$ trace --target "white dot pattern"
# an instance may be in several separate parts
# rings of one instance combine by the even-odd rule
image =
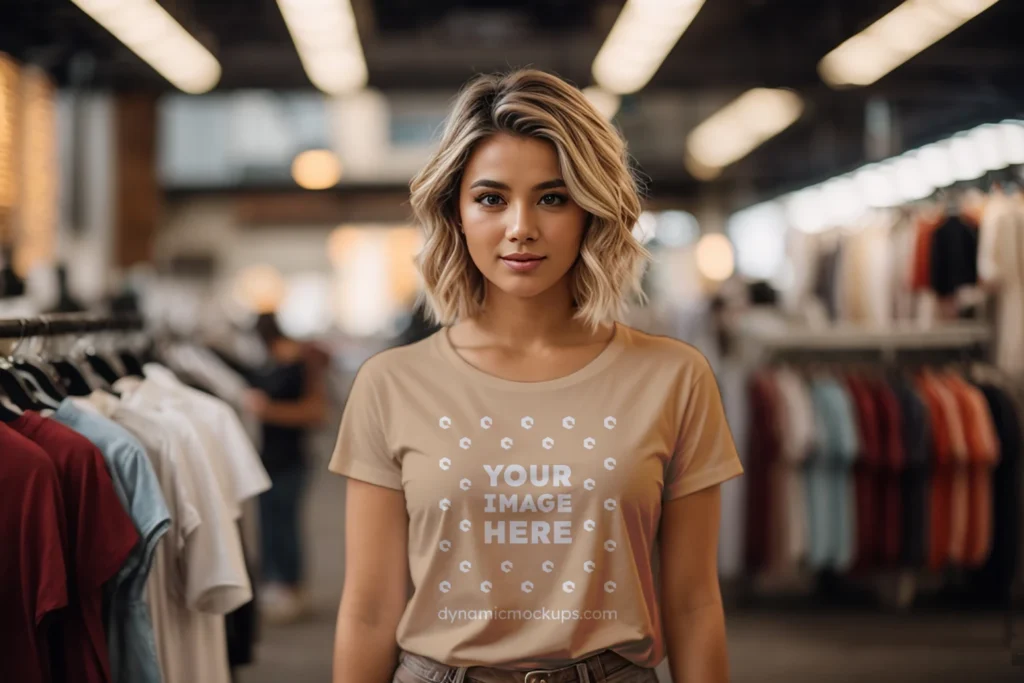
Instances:
[[[599,564],[593,560],[587,560],[582,564],[583,578],[596,572]],[[573,430],[578,426],[575,416],[564,416],[561,421],[562,429]],[[577,584],[573,579],[563,580],[560,586],[563,592],[570,594],[577,590]],[[525,430],[532,430],[537,423],[532,416],[522,416],[519,425]],[[518,586],[523,593],[531,593],[537,588],[532,580],[522,580]],[[499,443],[501,449],[508,451],[515,447],[515,440],[510,436],[504,436]],[[598,445],[597,439],[587,435],[581,442],[585,450],[594,450]],[[544,574],[551,575],[555,573],[556,565],[551,559],[542,563],[540,568]],[[491,416],[482,416],[479,421],[480,429],[489,430],[496,424]],[[516,570],[512,560],[504,560],[499,567],[502,574],[511,574]],[[451,430],[455,423],[450,416],[442,416],[438,423],[442,430]],[[618,426],[615,416],[606,416],[602,422],[604,429],[613,430]],[[613,498],[603,500],[603,508],[609,512],[616,512],[619,503]],[[473,443],[471,436],[459,437],[458,445],[463,450],[471,450]],[[445,539],[439,542],[439,551],[448,553],[456,546],[451,540]],[[583,488],[587,491],[595,491],[599,484],[593,477],[583,480]],[[556,443],[554,437],[548,436],[541,440],[541,446],[547,450],[554,450]],[[488,593],[495,589],[491,580],[483,580],[478,586],[479,592]],[[451,580],[440,581],[439,590],[443,595],[455,589]],[[439,460],[439,468],[448,472],[454,464],[452,458],[444,457]],[[617,463],[616,458],[608,457],[602,463],[604,469],[610,472],[615,470]],[[460,573],[467,574],[474,568],[470,560],[462,560],[458,566]],[[609,538],[602,543],[605,550],[610,554],[617,549],[617,541]],[[593,519],[586,519],[583,523],[583,529],[587,532],[597,531],[597,522]],[[462,533],[472,531],[472,522],[464,517],[458,525]],[[463,491],[468,491],[473,487],[470,478],[462,478],[459,482],[459,488]],[[613,593],[617,587],[616,581],[609,580],[602,585],[605,593]],[[439,502],[439,508],[446,512],[452,508],[451,499],[443,498]]]

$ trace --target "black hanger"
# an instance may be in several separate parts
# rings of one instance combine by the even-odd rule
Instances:
[[[91,368],[108,384],[113,385],[120,377],[107,360],[97,353],[87,353],[85,357]]]
[[[82,397],[87,396],[92,393],[93,389],[84,375],[74,363],[66,359],[61,359],[50,362],[60,377],[63,385],[70,396]]]
[[[37,398],[39,389],[31,379],[23,376],[7,358],[0,358],[0,387],[3,391],[14,404],[23,410],[39,410],[52,406],[41,402]],[[13,355],[23,340],[26,327],[25,321],[21,319],[22,332],[14,348],[10,353]]]
[[[48,407],[38,402],[34,395],[33,389],[27,385],[6,360],[0,360],[0,388],[15,405],[23,410],[33,410],[38,411]]]
[[[46,371],[30,362],[24,359],[15,359],[14,364],[15,369],[21,374],[22,378],[27,380],[31,379],[35,384],[39,391],[52,400],[59,402],[63,400],[66,396],[66,392],[56,385]]]
[[[21,369],[17,365],[13,365],[12,370],[22,381],[23,384],[28,388],[37,404],[49,408],[56,410],[60,407],[61,397],[55,397],[51,395],[40,385],[35,376]]]
[[[0,392],[0,422],[12,422],[23,414],[23,411],[11,401],[1,389]]]
[[[118,355],[118,357],[125,368],[128,376],[143,378],[144,374],[142,363],[130,350],[122,350]]]

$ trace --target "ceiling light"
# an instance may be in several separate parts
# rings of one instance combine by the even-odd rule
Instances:
[[[894,187],[894,182],[890,168],[883,164],[871,164],[861,169],[854,174],[854,179],[866,205],[872,208],[887,208],[895,205],[898,201]]]
[[[596,86],[589,86],[583,90],[583,93],[600,114],[609,120],[613,119],[619,108],[621,101],[620,96],[602,89]]]
[[[922,173],[926,180],[938,188],[943,188],[952,185],[956,180],[953,168],[953,162],[946,144],[942,142],[937,142],[922,148],[916,152],[919,160]]]
[[[871,84],[954,31],[995,4],[999,0],[906,0],[905,2],[855,36],[844,42],[823,58],[819,64],[819,72],[824,81],[833,87],[865,86]]]
[[[668,54],[704,4],[704,0],[628,0],[593,62],[592,71],[595,81],[607,91],[621,95],[636,92],[645,86],[657,71]]]
[[[986,171],[982,164],[974,142],[969,136],[962,134],[954,137],[949,144],[949,150],[954,178],[961,181],[974,180],[982,177]]]
[[[1005,159],[1008,164],[1024,164],[1024,122],[1007,121],[1000,124],[1000,131]]]
[[[335,154],[327,150],[310,150],[297,155],[292,164],[292,177],[300,187],[310,190],[322,190],[330,188],[337,184],[341,177],[342,170],[340,162]]]
[[[695,252],[698,270],[707,279],[719,282],[726,280],[733,275],[735,264],[735,259],[731,242],[724,234],[713,233],[705,235],[699,240]]]
[[[925,176],[919,156],[912,153],[901,155],[893,164],[894,187],[901,201],[913,202],[927,198],[937,189]]]
[[[798,120],[804,110],[801,98],[790,90],[755,88],[745,93],[696,127],[687,138],[687,165],[692,174],[701,179],[711,179],[718,175],[722,169],[744,157],[766,141],[780,133]]]
[[[847,177],[836,177],[821,185],[822,205],[826,210],[827,219],[836,225],[844,225],[852,223],[861,217],[867,208],[857,185],[853,178]]]
[[[212,90],[221,78],[221,66],[214,56],[190,34],[154,0],[70,0],[107,30],[176,87],[189,94],[200,94]]]
[[[278,0],[279,7],[306,73],[313,85],[329,95],[339,95],[357,91],[367,85],[368,73],[350,0]]]
[[[813,234],[821,231],[826,227],[825,211],[820,190],[812,187],[794,193],[783,200],[787,217],[791,225],[802,233]]]
[[[1002,145],[999,126],[992,124],[987,124],[978,127],[969,133],[975,149],[979,162],[986,171],[994,171],[1003,169],[1008,165]]]

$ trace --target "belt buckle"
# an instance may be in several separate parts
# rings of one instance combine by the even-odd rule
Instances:
[[[524,679],[524,683],[549,683],[550,679],[550,672],[545,670],[534,670],[527,672]]]

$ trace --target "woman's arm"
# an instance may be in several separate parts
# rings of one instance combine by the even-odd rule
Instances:
[[[725,623],[717,568],[718,538],[720,522],[720,487],[716,485],[667,502],[663,509],[660,532],[661,579],[662,585],[661,609],[673,683],[726,683],[729,679]]]
[[[407,516],[403,492],[348,478],[346,508],[345,576],[337,623],[334,652],[333,683],[390,683],[398,661],[396,631],[408,598]]]

